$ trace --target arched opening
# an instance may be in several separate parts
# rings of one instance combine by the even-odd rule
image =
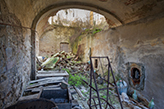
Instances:
[[[39,23],[42,19],[47,18],[53,15],[59,10],[63,9],[72,8],[86,9],[89,10],[94,11],[103,15],[108,19],[110,19],[110,22],[114,22],[109,24],[111,24],[110,28],[115,27],[121,25],[122,25],[121,20],[115,15],[107,10],[102,8],[103,7],[99,7],[92,5],[83,3],[75,2],[72,3],[70,1],[69,3],[56,4],[48,7],[39,12],[35,18],[34,18],[31,28],[35,30],[38,30],[38,27],[37,27]],[[36,56],[36,38],[38,34],[39,36],[39,33],[36,34],[35,31],[31,31],[31,40],[32,44],[31,57],[31,78],[32,80],[35,79],[36,64],[35,60]]]
[[[20,93],[30,78],[29,77],[32,71],[32,79],[35,79],[35,63],[36,45],[37,43],[36,38],[39,34],[37,27],[39,27],[39,23],[43,19],[47,17],[52,16],[60,9],[74,8],[79,8],[91,10],[101,14],[105,16],[109,19],[109,23],[112,27],[116,27],[122,24],[125,24],[115,29],[110,29],[106,31],[106,33],[101,36],[95,37],[100,40],[93,43],[98,43],[98,46],[90,50],[90,54],[98,55],[100,53],[104,54],[112,58],[115,72],[120,73],[122,78],[126,78],[129,83],[131,87],[137,90],[142,90],[141,93],[149,99],[153,96],[159,100],[159,101],[163,99],[161,95],[163,95],[162,90],[164,90],[161,84],[163,84],[163,68],[164,58],[163,54],[164,50],[164,41],[163,37],[164,31],[163,32],[164,25],[160,25],[164,23],[164,7],[163,9],[164,1],[162,0],[129,0],[125,1],[117,0],[53,0],[20,0],[22,1],[14,0],[0,0],[0,13],[1,53],[0,51],[1,59],[1,87],[2,87],[0,104],[2,104],[0,107],[15,101],[17,100]],[[131,68],[135,68],[139,69],[140,73],[140,84],[133,85],[132,79],[138,79],[138,78],[135,74],[131,75]],[[131,64],[131,66],[126,67],[126,63],[139,63],[138,66]],[[158,108],[162,108],[162,104],[157,103]],[[132,72],[133,73],[138,70],[133,69]],[[152,95],[157,92],[159,94]],[[94,53],[93,50],[98,50]],[[79,46],[82,48],[83,46]]]

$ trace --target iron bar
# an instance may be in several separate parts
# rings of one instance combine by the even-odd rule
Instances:
[[[106,101],[106,99],[100,97],[99,99],[101,99],[107,103],[108,106],[109,104],[109,107],[112,107],[110,108],[115,109],[110,103]],[[91,99],[95,98],[99,98],[97,97],[94,97]]]
[[[92,105],[91,107],[96,107],[100,104],[94,104],[96,105]],[[103,104],[107,104],[105,103],[100,103]]]
[[[116,85],[114,85],[108,81],[103,78],[100,78],[103,80],[114,87]]]
[[[93,97],[94,105],[97,105],[94,98]],[[97,109],[97,106],[95,106],[96,108]]]
[[[82,81],[84,82],[90,87],[94,90],[96,91],[96,89],[87,82],[84,80]],[[108,89],[106,88],[97,89],[99,90],[99,91]],[[112,89],[116,87],[114,87],[109,87],[109,89]]]
[[[90,88],[90,99],[89,99],[90,101],[89,101],[89,107],[90,107],[90,109],[91,109],[91,97],[92,97],[91,95],[92,95],[92,88]],[[93,69],[92,68],[90,73],[90,85],[92,87],[92,73],[93,73]],[[92,61],[90,61],[90,65],[92,65]],[[91,60],[91,57],[90,57],[90,60]],[[90,66],[91,67],[91,66]]]
[[[122,109],[123,109],[122,103],[119,95],[118,90],[115,79],[112,68],[110,62],[109,58],[106,56],[101,57],[99,56],[93,56],[95,57],[90,57],[90,69],[91,67],[90,76],[90,84],[88,83],[84,80],[83,80],[88,86],[89,84],[90,90],[90,97],[88,101],[89,101],[88,106],[89,104],[90,109],[92,109],[93,106],[96,106],[96,109],[97,109],[97,105],[98,105],[99,105],[100,109],[102,109],[102,104],[104,103],[101,103],[101,100],[105,101],[107,105],[106,104],[105,109],[109,108],[108,107],[109,104],[110,109],[114,109],[114,108],[111,103],[112,103],[111,100],[110,94],[109,93],[109,89],[113,89],[114,88],[116,89],[116,93],[117,93],[121,108]],[[99,58],[101,65],[102,71],[104,75],[101,59],[100,61],[100,58],[106,58],[108,62],[108,63],[109,64],[105,65],[106,66],[108,65],[108,76],[106,81],[105,77],[100,79],[104,80],[103,81],[107,82],[107,88],[98,89],[98,88],[95,75],[92,61],[93,58]],[[105,99],[100,97],[99,92],[101,90],[107,90],[107,98]],[[113,83],[110,83],[110,74],[111,73],[114,81],[114,85]],[[97,96],[96,97],[92,97],[92,90],[94,90],[97,94]],[[95,89],[92,85],[92,77],[94,79]],[[93,98],[96,98],[97,98],[99,103],[98,104],[95,103],[95,99],[94,99]],[[92,103],[92,99],[93,99],[93,100],[94,104],[95,105],[91,105]],[[111,86],[113,87],[109,87],[109,83]],[[110,104],[108,101],[110,100]]]
[[[96,73],[92,72],[93,74],[93,78],[95,83],[96,91],[98,98],[100,109],[102,109],[101,105],[100,96],[99,98],[99,93],[96,80],[95,74]],[[92,64],[91,67],[92,71],[94,71],[93,66]],[[91,61],[92,61],[92,60],[91,59]]]
[[[116,85],[116,89],[118,96],[118,97],[121,107],[121,109],[123,109],[122,103],[120,98],[118,90],[115,79],[112,68],[110,62],[109,63],[109,67],[110,65],[112,76],[114,81],[115,87]]]
[[[107,83],[107,99],[106,97],[107,101],[108,102],[109,90],[109,85]],[[107,80],[109,83],[109,75],[110,77],[109,67],[110,67],[108,63],[108,76]],[[109,62],[108,56],[107,58],[108,62]],[[107,109],[107,104],[106,107],[105,109]],[[111,100],[110,101],[111,103]]]

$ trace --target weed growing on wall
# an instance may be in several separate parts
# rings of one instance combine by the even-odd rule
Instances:
[[[93,28],[92,35],[94,35],[99,32],[103,30],[101,29],[95,28],[94,30]]]

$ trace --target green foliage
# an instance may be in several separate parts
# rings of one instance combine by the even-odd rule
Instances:
[[[49,59],[50,60],[45,63],[41,63],[43,64],[40,66],[45,66],[47,68],[54,68],[54,67],[59,60],[59,57],[54,57],[56,58],[52,57]]]
[[[76,54],[78,49],[78,36],[71,44],[71,46],[73,54]]]
[[[86,77],[85,76],[81,76],[81,79],[87,81],[88,81]]]
[[[81,61],[73,61],[71,62],[76,64],[83,63]]]
[[[62,70],[67,71],[68,74],[70,74],[70,70],[65,68],[62,68]]]
[[[95,28],[94,30],[93,28],[92,35],[93,35],[103,30],[101,29]]]
[[[89,29],[85,29],[85,32],[89,32],[91,30]]]
[[[74,76],[70,74],[69,77],[69,81],[67,82],[71,85],[74,85],[78,87],[81,85],[82,85],[82,78],[80,76],[76,75]]]
[[[85,31],[81,33],[84,34],[88,34],[92,32],[93,31],[89,29],[85,29]]]
[[[102,29],[96,28],[92,29],[85,29],[85,31],[81,33],[84,34],[88,34],[92,33],[92,35],[93,35],[101,31],[102,31]]]
[[[67,55],[67,59],[71,58],[71,56]]]
[[[107,96],[103,95],[102,98],[106,99]]]
[[[85,84],[82,80],[82,79],[86,80],[86,78],[85,77],[80,75],[76,75],[75,73],[74,77],[68,69],[63,69],[65,68],[61,69],[64,70],[68,72],[69,76],[68,84],[70,84],[70,85],[78,87]]]
[[[104,74],[104,76],[108,76],[108,69]],[[110,76],[112,76],[112,73],[110,71]],[[113,75],[115,72],[116,71],[113,71]]]
[[[33,85],[35,83],[31,83],[28,85]]]

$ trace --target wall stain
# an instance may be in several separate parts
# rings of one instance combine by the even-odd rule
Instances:
[[[126,13],[126,16],[131,16],[131,18],[129,19],[136,17],[141,18],[145,16],[150,12],[151,12],[156,5],[157,5],[156,2],[150,2],[152,3],[145,4],[141,7],[137,9],[137,10],[130,14],[128,13]]]
[[[128,0],[125,2],[123,3],[128,6],[128,5],[132,5],[142,1],[144,0]]]

